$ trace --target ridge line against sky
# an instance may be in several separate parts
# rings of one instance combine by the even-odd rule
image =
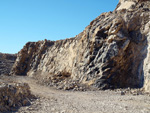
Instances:
[[[57,40],[74,37],[84,30],[87,25],[94,19],[102,13],[105,12],[113,11],[116,7],[119,1],[120,0],[81,0],[75,0],[77,1],[69,0],[16,0],[0,0],[0,52],[7,53],[16,53],[22,49],[25,44],[29,41],[35,41],[47,39],[50,40]]]

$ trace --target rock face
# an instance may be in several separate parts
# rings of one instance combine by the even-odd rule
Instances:
[[[16,61],[12,69],[11,74],[32,76],[50,85],[54,85],[59,86],[63,88],[67,85],[72,84],[72,88],[76,87],[76,85],[72,83],[80,84],[84,84],[88,86],[92,86],[96,87],[100,89],[117,88],[123,88],[127,87],[136,88],[144,87],[150,91],[150,62],[149,64],[150,56],[150,43],[150,0],[121,0],[120,1],[117,7],[113,12],[103,13],[90,23],[90,25],[86,27],[84,31],[77,35],[76,37],[68,39],[56,41],[47,41],[47,40],[36,42],[28,42],[24,47],[19,53]]]
[[[0,112],[4,112],[2,113],[9,111],[15,111],[16,109],[17,108],[23,106],[29,105],[30,103],[30,99],[33,97],[30,92],[30,88],[29,88],[28,84],[24,83],[12,83],[6,84],[8,83],[1,83],[0,81],[0,93],[1,91],[0,96]]]
[[[16,59],[17,55],[15,54],[6,54],[0,53],[0,75],[3,74],[9,74],[14,63]]]

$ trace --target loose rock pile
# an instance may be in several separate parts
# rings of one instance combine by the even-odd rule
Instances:
[[[13,111],[17,110],[19,107],[23,106],[30,105],[30,101],[33,97],[33,96],[30,92],[30,86],[29,88],[28,84],[24,83],[5,83],[0,82],[0,112]]]

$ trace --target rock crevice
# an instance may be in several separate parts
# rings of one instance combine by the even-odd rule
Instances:
[[[11,74],[24,75],[32,76],[40,80],[46,80],[47,84],[57,84],[57,86],[63,85],[62,87],[70,83],[75,82],[89,86],[93,86],[100,89],[117,88],[124,88],[128,87],[135,88],[139,88],[145,86],[148,90],[149,84],[149,67],[146,66],[146,62],[149,61],[149,49],[150,27],[149,23],[150,21],[150,0],[127,0],[120,0],[120,1],[117,7],[113,12],[103,13],[90,23],[90,25],[86,27],[84,31],[77,35],[76,37],[68,39],[56,41],[50,41],[46,40],[37,42],[33,42],[27,43],[24,47],[19,53],[16,61],[12,69]],[[128,4],[128,7],[125,5]]]

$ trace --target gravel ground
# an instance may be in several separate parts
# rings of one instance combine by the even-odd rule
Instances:
[[[22,108],[18,109],[17,113],[150,113],[150,96],[148,95],[133,95],[129,94],[121,95],[121,91],[109,91],[111,90],[103,91],[87,91],[83,92],[79,91],[65,91],[57,90],[44,86],[42,86],[38,84],[36,84],[36,81],[30,78],[26,77],[8,77],[7,80],[12,80],[20,82],[24,82],[28,83],[31,88],[31,92],[38,97],[36,100],[32,101],[30,106],[20,107]]]

